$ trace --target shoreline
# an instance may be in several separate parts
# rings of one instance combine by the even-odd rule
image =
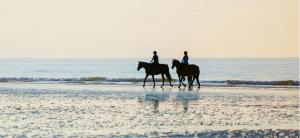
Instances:
[[[143,83],[141,82],[89,82],[91,81],[83,82],[49,82],[45,81],[37,82],[25,82],[15,81],[17,82],[12,81],[10,82],[0,82],[0,84],[40,84],[59,85],[97,85],[102,86],[100,85],[111,86],[139,86],[143,87]],[[227,88],[279,88],[296,89],[300,89],[300,86],[292,86],[286,85],[288,86],[280,85],[254,85],[236,84],[238,85],[230,84],[201,84],[201,87],[208,87]],[[165,81],[165,86],[162,88],[178,88],[179,83],[172,83],[173,87],[169,86],[170,85],[166,82]],[[153,86],[153,82],[147,82],[145,86],[146,87],[151,87]],[[161,88],[161,82],[156,82],[156,88]],[[197,84],[194,83],[193,89],[198,89],[197,86],[198,88]],[[184,83],[187,85],[186,87],[181,86],[181,88],[184,88],[188,89],[188,83]]]

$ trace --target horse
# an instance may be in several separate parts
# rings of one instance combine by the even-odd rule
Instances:
[[[170,74],[168,65],[166,64],[157,64],[157,65],[145,62],[139,62],[138,65],[137,69],[138,71],[142,68],[146,69],[145,70],[146,75],[144,80],[143,87],[145,87],[145,82],[149,75],[153,76],[152,77],[153,83],[154,83],[153,88],[155,88],[155,82],[154,75],[158,75],[161,74],[163,82],[162,83],[161,87],[165,86],[164,85],[165,78],[164,76],[165,74],[168,79],[170,83],[171,88],[172,86],[171,79],[172,81],[172,79]]]
[[[200,88],[200,84],[199,80],[200,70],[198,66],[193,64],[187,65],[182,64],[179,60],[173,59],[172,64],[172,68],[173,70],[175,66],[176,67],[176,71],[179,79],[179,87],[178,85],[179,89],[181,86],[181,82],[185,88],[185,84],[182,81],[182,79],[186,76],[188,77],[189,85],[189,87],[192,87],[193,85],[194,80],[196,79],[198,84],[198,88]]]

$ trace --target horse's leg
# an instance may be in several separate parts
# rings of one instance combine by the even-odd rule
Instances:
[[[186,87],[186,86],[182,80],[186,77],[184,76],[181,77],[181,82],[184,87]]]
[[[192,80],[192,76],[188,76],[187,79],[188,77],[189,88],[192,88],[193,86]]]
[[[188,88],[191,88],[191,81],[189,76],[187,76]]]
[[[153,85],[154,83],[153,88],[155,88],[155,80],[154,75],[152,75]]]
[[[172,79],[170,78],[168,79],[171,87],[173,87],[172,83]]]
[[[192,87],[193,85],[193,84],[196,78],[195,76],[192,76]]]
[[[195,78],[194,76],[190,76],[190,84],[192,88],[193,86],[193,85]]]
[[[164,79],[164,74],[161,74],[162,78],[162,82],[163,80],[161,87],[161,89],[164,85],[165,77]]]
[[[178,74],[179,81],[179,85],[178,88],[182,87],[181,86],[181,78]]]
[[[147,74],[146,74],[143,85],[144,88],[145,86],[145,82],[149,75]]]
[[[200,88],[201,84],[200,86],[199,78],[199,74],[197,77],[196,75],[196,79],[198,84],[198,88]]]

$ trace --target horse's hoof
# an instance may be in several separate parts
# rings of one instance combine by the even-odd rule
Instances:
[[[173,87],[173,85],[169,85],[172,87]]]

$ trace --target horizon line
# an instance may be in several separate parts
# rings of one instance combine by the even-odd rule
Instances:
[[[0,57],[0,59],[123,59],[121,58],[128,59],[136,59],[140,58],[143,59],[147,58],[151,58],[151,54],[149,57]],[[197,59],[202,58],[300,58],[300,57],[194,57],[190,56],[191,60],[193,58],[199,58]],[[182,58],[180,57],[159,57],[162,59],[167,59],[178,58]]]

